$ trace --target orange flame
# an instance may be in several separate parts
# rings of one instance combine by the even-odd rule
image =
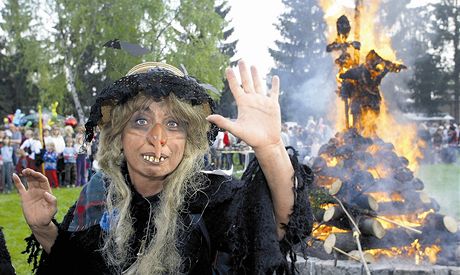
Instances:
[[[411,227],[418,227],[422,225],[425,219],[430,213],[434,213],[434,209],[430,209],[430,210],[420,213],[414,213],[403,215],[384,216],[388,219],[403,225]],[[385,229],[388,229],[397,227],[396,225],[383,220],[379,220],[382,225]]]
[[[369,253],[378,259],[387,258],[400,257],[404,255],[409,257],[413,257],[415,264],[420,264],[426,260],[431,264],[436,264],[437,260],[437,256],[441,250],[442,250],[440,246],[436,245],[426,246],[425,247],[419,244],[418,240],[416,240],[409,245],[402,247],[393,247],[386,249],[377,249],[365,250]]]
[[[388,111],[384,99],[382,99],[379,115],[368,111],[362,118],[362,123],[366,125],[364,135],[369,136],[376,134],[382,139],[395,145],[395,150],[398,155],[406,157],[409,161],[409,169],[415,172],[418,167],[418,159],[422,157],[420,149],[424,144],[417,137],[416,126],[407,124],[401,125],[397,123],[393,117]],[[398,62],[395,51],[391,48],[391,38],[387,35],[390,31],[379,25],[377,13],[380,4],[380,0],[368,1],[360,12],[360,35],[359,39],[361,43],[360,60],[364,60],[365,55],[373,48],[382,58]],[[354,18],[354,7],[345,6],[337,1],[319,0],[319,3],[325,13],[324,18],[328,26],[328,39],[330,43],[335,40],[337,35],[336,30],[336,19],[342,15],[346,15],[349,19],[352,30],[350,33],[348,40],[353,42],[355,25]],[[345,109],[343,101],[337,97],[335,107],[336,112],[335,114],[336,130],[342,130],[346,128],[344,116]],[[371,173],[376,174],[375,172],[370,171]]]
[[[311,234],[315,238],[323,241],[331,234],[336,233],[340,233],[349,232],[333,226],[325,225],[323,224],[318,226],[318,223],[314,223],[313,226],[314,229]]]

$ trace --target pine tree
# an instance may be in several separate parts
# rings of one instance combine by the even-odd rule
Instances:
[[[230,90],[228,82],[226,78],[223,79],[224,87],[221,96],[218,103],[218,112],[225,117],[236,118],[237,112],[236,105],[232,94]],[[238,40],[227,42],[230,38],[234,31],[234,27],[230,27],[223,31],[223,42],[219,48],[222,53],[230,60],[229,65],[233,67],[237,65],[237,61],[232,59],[236,53],[236,47]],[[225,21],[226,15],[230,12],[231,8],[227,6],[227,1],[224,1],[221,5],[216,6],[216,13],[219,14]]]
[[[446,82],[449,84],[447,89],[450,94],[448,95],[447,102],[450,103],[452,113],[456,120],[460,122],[460,3],[456,0],[443,0],[438,3],[434,4],[434,13],[435,17],[431,22],[430,27],[435,30],[436,34],[431,41],[435,51],[435,54],[439,56],[443,67],[447,77]]]
[[[5,37],[0,39],[0,113],[2,117],[7,114],[14,113],[15,109],[22,106],[22,110],[25,114],[30,109],[35,108],[38,96],[38,92],[37,87],[32,79],[36,69],[35,61],[41,57],[37,54],[38,47],[38,43],[33,36],[33,29],[31,29],[32,11],[29,1],[25,0],[9,0],[4,2],[5,5],[1,11],[1,17],[4,21],[0,23],[0,29],[5,33]]]
[[[282,0],[285,6],[287,11],[280,15],[279,22],[275,25],[282,35],[282,40],[275,41],[276,47],[268,50],[275,61],[275,67],[268,73],[272,76],[277,74],[281,80],[281,90],[280,101],[283,120],[305,121],[307,118],[316,107],[311,99],[313,95],[317,98],[322,97],[325,99],[329,88],[333,89],[333,87],[323,87],[316,85],[315,92],[305,86],[305,83],[317,77],[323,81],[327,78],[329,74],[335,75],[332,70],[333,63],[325,50],[327,42],[325,36],[326,25],[323,19],[323,13],[321,9],[315,1],[291,0]]]

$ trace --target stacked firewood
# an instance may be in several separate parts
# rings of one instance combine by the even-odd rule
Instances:
[[[318,155],[311,164],[315,175],[315,187],[324,191],[326,195],[321,198],[315,213],[319,225],[316,230],[323,230],[321,239],[324,250],[328,253],[339,251],[351,258],[357,259],[358,244],[362,249],[362,253],[368,261],[372,261],[375,253],[366,253],[378,249],[395,249],[409,246],[423,254],[425,248],[438,249],[436,259],[431,252],[430,262],[448,265],[458,265],[460,261],[460,251],[459,247],[460,235],[457,231],[458,226],[455,219],[439,213],[440,208],[438,203],[424,192],[424,183],[414,176],[413,172],[408,168],[409,162],[406,158],[396,155],[394,146],[377,137],[363,137],[354,128],[339,133],[320,148]],[[356,233],[359,233],[359,245],[356,240]]]

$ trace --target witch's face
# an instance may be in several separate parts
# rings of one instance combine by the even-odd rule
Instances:
[[[139,110],[134,113],[125,127],[122,134],[122,143],[123,149],[131,179],[136,185],[136,181],[153,180],[164,180],[164,178],[177,168],[183,157],[186,141],[186,126],[173,116],[165,102],[152,102],[145,110]]]

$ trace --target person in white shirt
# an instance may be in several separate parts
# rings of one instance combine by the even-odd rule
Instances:
[[[36,171],[38,171],[35,163],[36,157],[40,153],[42,148],[43,148],[42,144],[39,139],[39,134],[37,131],[33,132],[32,130],[28,130],[24,133],[27,138],[22,144],[19,149],[22,149],[28,154],[27,159],[27,167],[32,169]]]

